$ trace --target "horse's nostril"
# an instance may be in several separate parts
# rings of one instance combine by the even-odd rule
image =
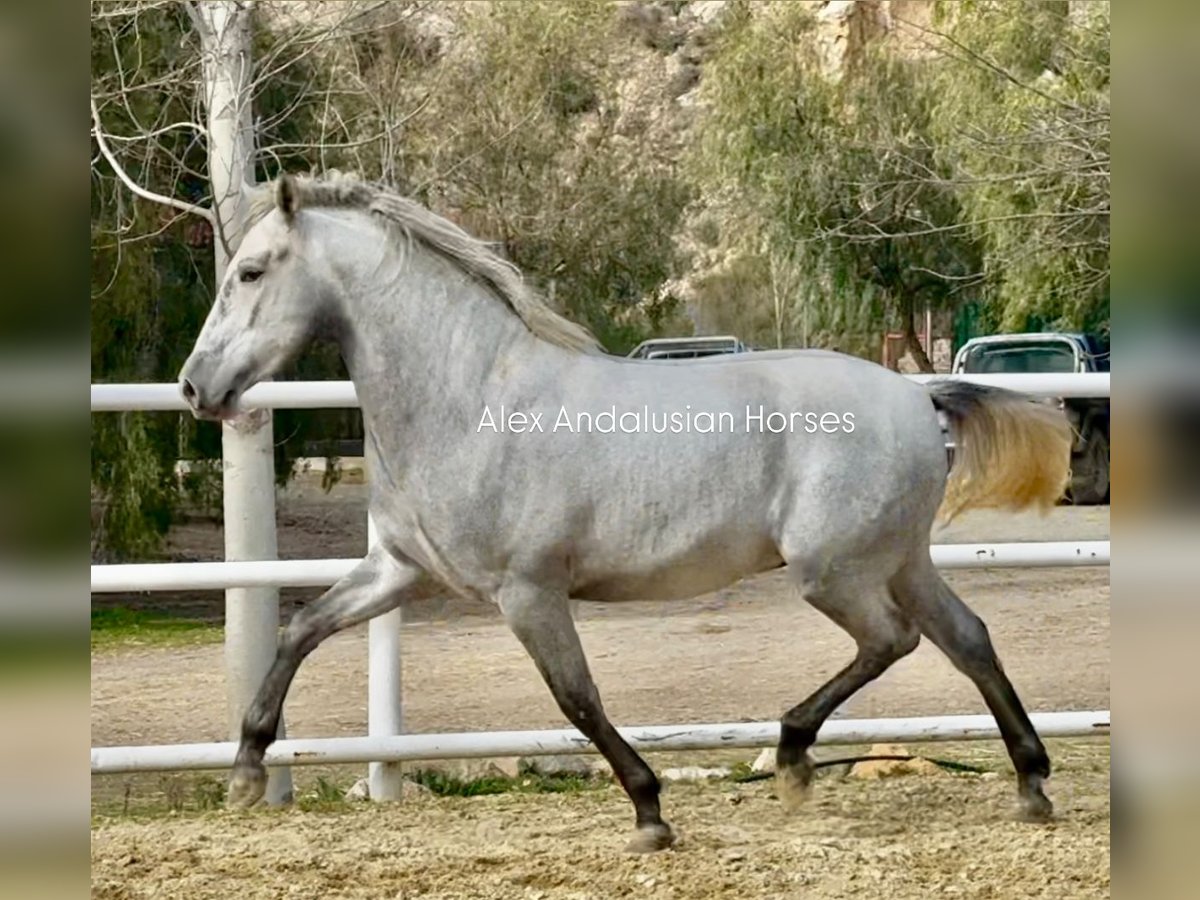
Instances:
[[[181,383],[181,392],[185,401],[193,405],[196,398],[196,391],[190,380],[184,378]]]

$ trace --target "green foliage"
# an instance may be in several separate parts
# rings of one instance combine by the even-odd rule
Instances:
[[[227,785],[225,781],[210,775],[200,775],[193,784],[193,800],[196,809],[203,811],[219,810],[224,808],[227,792]]]
[[[622,352],[672,320],[679,303],[658,289],[675,271],[674,233],[689,194],[668,159],[617,128],[616,86],[628,48],[612,6],[598,2],[567,4],[543,2],[462,8],[460,43],[470,51],[453,53],[413,28],[401,4],[387,4],[348,32],[322,35],[315,48],[301,26],[264,14],[258,16],[253,48],[260,65],[254,91],[258,178],[265,181],[283,169],[348,168],[394,183],[500,245],[536,284],[592,327],[611,349]],[[203,322],[215,290],[212,237],[195,218],[133,196],[102,163],[93,168],[92,237],[92,373],[94,381],[173,381]],[[180,481],[173,470],[177,459],[210,460],[220,458],[220,428],[178,414],[100,414],[93,418],[92,473],[99,514],[93,530],[93,555],[107,559],[147,558],[161,549],[163,535],[184,503],[219,516],[219,469],[204,468]],[[128,16],[92,20],[92,81],[106,131],[125,138],[195,119],[201,112],[199,43],[181,6],[150,6]],[[151,140],[116,143],[130,177],[154,192],[208,205],[206,143],[191,127],[165,129]],[[295,456],[341,452],[333,440],[362,437],[357,411],[278,411],[275,416],[277,478],[286,481]],[[316,347],[287,374],[306,379],[345,378],[336,347]]]
[[[707,66],[703,84],[711,108],[698,127],[699,139],[687,159],[689,173],[726,225],[720,240],[735,254],[759,260],[700,286],[702,301],[728,321],[746,322],[759,342],[773,330],[785,340],[827,343],[852,334],[911,324],[913,312],[981,302],[999,327],[1022,329],[1033,315],[1059,326],[1084,327],[1108,320],[1108,8],[1099,2],[1071,15],[1065,3],[973,1],[941,4],[933,28],[920,30],[928,53],[898,52],[886,38],[871,41],[836,74],[824,70],[812,15],[799,3],[762,10],[741,5],[731,14]],[[778,308],[778,276],[789,271],[791,310]],[[724,279],[745,286],[741,309],[732,311]]]
[[[781,330],[781,343],[837,333],[866,311],[877,328],[879,311],[890,310],[895,323],[908,324],[915,310],[957,303],[961,297],[950,286],[971,269],[977,249],[954,225],[959,207],[945,186],[929,144],[931,94],[922,83],[919,63],[871,46],[842,77],[834,78],[822,70],[811,13],[798,5],[784,7],[772,15],[751,15],[746,7],[726,26],[703,83],[713,107],[700,126],[700,139],[690,161],[701,189],[722,202],[734,246],[750,237],[742,251],[763,256],[777,272],[788,271],[790,301],[806,308],[801,316],[792,311]],[[776,317],[775,299],[762,283],[753,302]]]
[[[173,380],[191,344],[186,336],[199,330],[212,294],[212,250],[191,239],[195,222],[173,210],[132,197],[110,176],[92,172],[91,360],[93,382]],[[201,426],[178,414],[108,413],[92,417],[92,484],[97,493],[99,514],[93,528],[93,555],[105,559],[143,558],[156,552],[180,502],[187,498],[173,472],[177,458],[219,453],[218,430],[214,425]],[[120,102],[104,103],[104,122],[113,132],[123,135],[192,118],[188,94],[164,89],[162,79],[180,78],[198,65],[197,48],[182,10],[165,7],[149,9],[114,29],[92,28],[92,66],[94,93],[102,97],[124,85]],[[130,175],[151,190],[198,202],[203,199],[204,149],[189,128],[170,129],[124,158]],[[202,488],[195,478],[189,486]]]
[[[422,785],[438,796],[451,796],[466,797],[515,792],[520,793],[563,793],[597,789],[608,784],[608,780],[570,774],[558,775],[542,775],[527,773],[514,778],[503,776],[489,776],[476,779],[464,780],[437,770],[419,770],[406,776],[416,783]]]
[[[944,28],[946,54],[930,77],[939,94],[935,131],[942,158],[956,172],[960,198],[974,231],[986,245],[987,298],[1000,328],[1021,330],[1035,317],[1051,328],[1107,329],[1109,297],[1110,116],[1109,111],[1109,3],[1075,4],[1037,0],[1009,3],[971,1],[939,5],[939,27]]]
[[[299,794],[295,801],[298,808],[307,812],[315,811],[326,812],[332,812],[347,808],[348,804],[344,790],[335,782],[320,774],[309,789]]]

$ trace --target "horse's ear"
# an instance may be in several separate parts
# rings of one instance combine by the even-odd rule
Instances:
[[[283,173],[277,179],[275,185],[275,199],[276,205],[287,221],[292,221],[298,205],[297,187],[295,181],[290,175]]]

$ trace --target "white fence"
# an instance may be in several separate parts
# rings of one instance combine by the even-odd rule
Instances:
[[[401,760],[590,752],[589,742],[575,730],[419,735],[401,735],[400,648],[400,611],[373,619],[369,626],[368,737],[279,741],[270,749],[266,761],[272,766],[371,762],[371,797],[391,800],[399,796]],[[91,566],[92,592],[118,592],[330,585],[358,562],[350,558],[280,561],[98,565]],[[935,545],[932,550],[934,562],[941,568],[1092,566],[1110,564],[1109,541],[1065,542]],[[868,743],[887,740],[956,740],[997,737],[998,732],[990,716],[942,716],[925,718],[829,721],[817,737],[820,743]],[[233,763],[234,742],[140,747],[101,747],[92,749],[92,773],[224,768]],[[634,745],[647,749],[675,750],[770,746],[778,739],[778,723],[737,723],[642,727],[622,730]],[[359,405],[351,382],[270,382],[253,387],[244,398],[246,408],[345,408]],[[956,376],[964,380],[1050,396],[1069,397],[1110,397],[1110,376],[1106,373]],[[175,384],[113,384],[91,386],[91,411],[166,411],[187,409]],[[1109,711],[1038,713],[1031,718],[1045,736],[1080,736],[1108,732]],[[274,643],[247,648],[257,659],[274,657]],[[924,382],[931,376],[909,376]]]

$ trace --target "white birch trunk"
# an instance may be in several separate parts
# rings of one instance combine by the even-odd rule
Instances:
[[[252,45],[250,3],[207,1],[195,5],[203,52],[204,95],[209,139],[209,167],[215,216],[214,237],[217,284],[221,282],[231,253],[235,252],[244,230],[248,188],[253,184]],[[225,552],[228,561],[277,559],[272,422],[270,410],[256,410],[222,426]],[[279,594],[276,588],[243,588],[226,590],[225,643],[229,735],[239,740],[242,718],[273,661],[277,646],[279,622]],[[292,791],[290,769],[270,769],[265,799],[272,804],[290,802]],[[282,718],[278,736],[285,736]]]

